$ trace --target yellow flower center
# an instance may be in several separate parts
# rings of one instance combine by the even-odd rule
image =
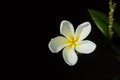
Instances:
[[[74,38],[76,37],[72,36],[70,36],[70,40],[66,40],[68,41],[66,42],[70,48],[72,47],[76,47],[80,44],[78,44],[79,37]]]

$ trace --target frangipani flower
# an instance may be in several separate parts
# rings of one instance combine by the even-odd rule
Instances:
[[[69,21],[65,20],[63,20],[60,25],[60,34],[63,36],[58,36],[50,40],[52,41],[49,42],[49,46],[48,44],[50,50],[52,51],[50,52],[57,53],[61,50],[63,49],[62,56],[63,54],[63,58],[66,63],[71,66],[75,65],[77,63],[78,59],[77,53],[80,54],[88,54],[92,53],[95,49],[96,48],[96,44],[93,42],[89,40],[84,40],[89,34],[91,31],[91,24],[89,22],[85,22],[81,24],[77,27],[76,31],[74,31],[74,27],[73,26]]]

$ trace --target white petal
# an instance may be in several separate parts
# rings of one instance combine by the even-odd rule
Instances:
[[[48,45],[49,49],[54,53],[56,53],[60,51],[62,49],[68,44],[64,43],[66,42],[66,38],[62,37],[63,36],[58,36],[52,39],[51,40]]]
[[[71,66],[75,65],[77,63],[78,59],[78,57],[74,50],[74,48],[70,48],[69,45],[67,48],[66,46],[63,50],[63,58],[66,63]]]
[[[89,22],[85,22],[81,24],[77,27],[75,34],[77,38],[79,38],[78,42],[79,41],[85,39],[89,34],[91,30],[91,24]]]
[[[61,22],[60,29],[60,33],[69,39],[72,38],[70,37],[74,35],[74,30],[73,25],[68,21],[64,20]]]
[[[75,47],[76,51],[80,52],[78,53],[88,54],[93,52],[96,48],[96,44],[94,42],[87,40],[83,40],[85,41],[80,41],[79,45],[77,47],[76,45],[76,49]]]

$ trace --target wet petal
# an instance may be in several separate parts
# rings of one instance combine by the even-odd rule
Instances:
[[[87,40],[83,40],[85,41],[80,41],[79,46],[75,46],[77,47],[75,48],[77,52],[81,53],[86,54],[92,53],[96,48],[96,44],[94,42]]]
[[[71,66],[75,65],[77,63],[78,59],[78,57],[74,50],[74,47],[70,48],[69,45],[67,48],[66,46],[63,50],[63,58],[66,63]]]
[[[69,39],[70,39],[72,35],[73,38],[74,34],[74,29],[72,23],[68,22],[70,21],[64,20],[61,22],[60,29],[60,33]]]
[[[62,49],[67,45],[66,42],[67,39],[61,36],[58,36],[52,39],[51,40],[48,45],[49,49],[54,53],[56,53],[60,51]]]
[[[75,34],[76,38],[79,38],[78,42],[79,41],[85,39],[89,34],[91,30],[91,24],[89,22],[85,22],[81,24],[77,27]]]

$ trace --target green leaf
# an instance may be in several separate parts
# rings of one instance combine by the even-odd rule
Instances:
[[[109,33],[108,24],[107,25],[108,21],[108,17],[104,14],[102,12],[91,9],[88,9],[88,10],[90,14],[90,15],[97,26],[103,34],[107,37],[109,37]]]
[[[120,75],[117,75],[114,80],[120,80]]]
[[[111,48],[116,52],[119,57],[120,57],[120,47],[118,47],[113,44],[111,44]]]
[[[109,35],[108,22],[108,16],[101,12],[96,10],[90,9],[87,10],[89,11],[90,15],[97,26],[106,37],[110,36]],[[118,37],[120,37],[120,23],[117,23],[115,20],[113,24],[113,29],[117,34]]]
[[[120,37],[120,24],[119,24],[114,21],[113,28],[115,32],[116,32],[119,37]]]

